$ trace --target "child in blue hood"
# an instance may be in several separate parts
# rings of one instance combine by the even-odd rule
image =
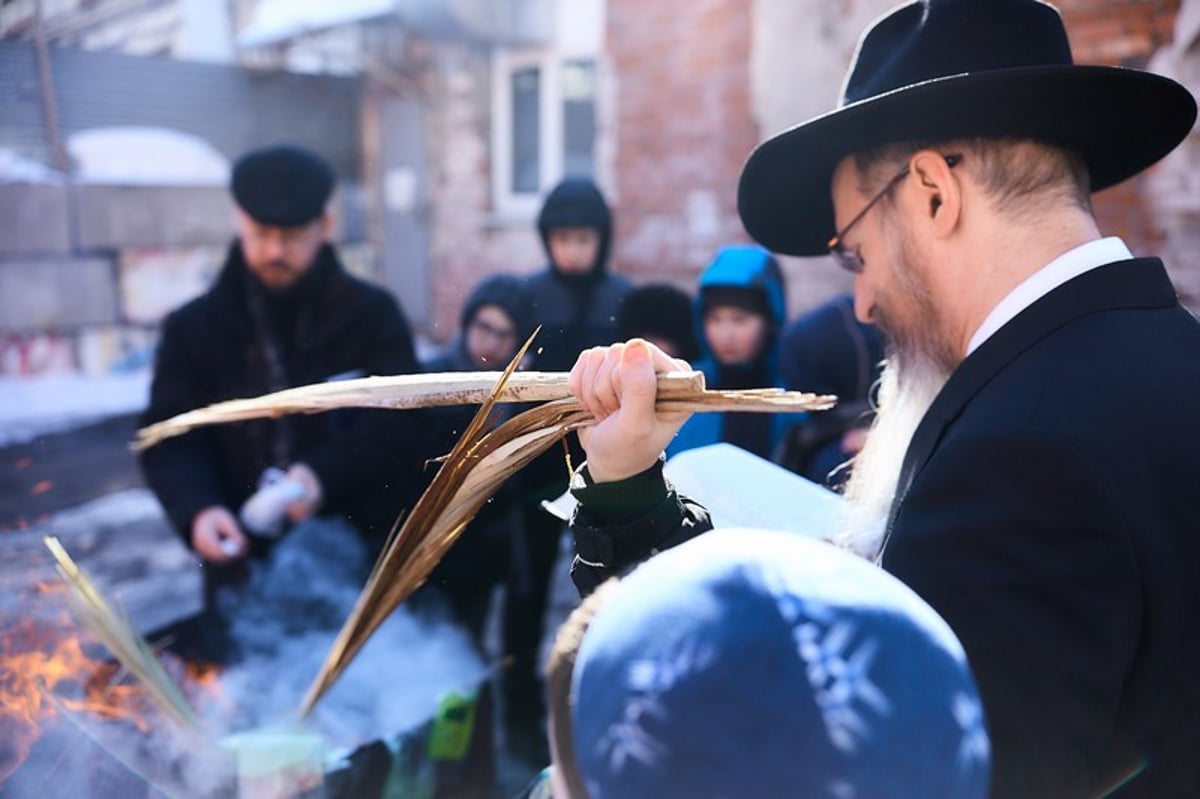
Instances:
[[[770,253],[757,245],[730,245],[722,248],[701,275],[696,300],[696,314],[700,328],[701,359],[694,366],[704,372],[709,389],[737,389],[783,387],[783,380],[779,373],[778,336],[786,320],[784,279],[778,263]],[[668,457],[686,450],[720,442],[728,442],[767,459],[774,459],[788,429],[805,416],[799,414],[725,413],[694,414],[676,436],[667,450]]]

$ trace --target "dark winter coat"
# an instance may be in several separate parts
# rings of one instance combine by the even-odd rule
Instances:
[[[855,317],[852,294],[840,294],[799,317],[786,327],[781,340],[780,369],[787,389],[838,396],[838,404],[831,410],[812,414],[790,431],[782,462],[786,467],[818,483],[825,483],[832,472],[850,457],[842,448],[842,437],[850,430],[868,426],[873,415],[869,402],[870,394],[880,375],[884,349],[882,336],[877,327],[859,322]]]
[[[192,520],[205,506],[220,505],[235,511],[253,493],[262,470],[276,464],[279,440],[285,441],[288,462],[303,461],[316,472],[326,496],[321,512],[346,517],[377,544],[385,537],[398,513],[411,505],[420,487],[420,468],[425,456],[417,436],[421,412],[374,410],[341,410],[332,412],[204,427],[146,450],[140,458],[147,481],[185,542],[189,542]],[[266,352],[250,309],[252,279],[236,242],[211,290],[168,315],[163,325],[149,405],[141,420],[145,425],[222,400],[261,395],[272,390]],[[302,279],[295,306],[289,309],[278,337],[288,387],[347,377],[404,374],[418,372],[409,325],[393,296],[344,272],[331,246],[321,250],[311,272]]]
[[[963,361],[928,411],[908,450],[882,565],[914,589],[945,617],[964,645],[981,690],[993,745],[994,799],[1073,799],[1103,795],[1123,798],[1200,796],[1200,762],[1194,754],[1200,735],[1200,538],[1195,497],[1200,465],[1200,323],[1181,306],[1159,260],[1145,259],[1114,263],[1074,278],[1025,309]],[[588,591],[598,580],[707,525],[678,500],[636,484],[654,480],[651,474],[633,478],[609,496],[641,497],[642,522],[626,522],[614,538],[612,507],[632,511],[616,502],[578,512],[576,583]],[[1129,783],[1111,795],[1103,792],[1126,778]]]

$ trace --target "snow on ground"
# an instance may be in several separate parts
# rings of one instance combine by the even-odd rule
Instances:
[[[65,431],[107,418],[140,411],[146,406],[151,375],[149,368],[126,373],[98,376],[60,374],[37,377],[0,377],[0,446],[22,443],[44,434]]]

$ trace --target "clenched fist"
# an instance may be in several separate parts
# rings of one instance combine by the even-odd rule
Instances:
[[[691,370],[685,361],[673,359],[657,347],[641,339],[633,339],[628,342],[593,348],[582,352],[570,374],[570,386],[575,397],[598,421],[596,426],[579,429],[580,441],[587,455],[588,471],[595,482],[617,481],[637,474],[652,466],[672,438],[691,414],[682,412],[664,413],[655,410],[658,373]]]

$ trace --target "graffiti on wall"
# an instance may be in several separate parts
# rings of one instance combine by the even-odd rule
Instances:
[[[68,337],[53,333],[36,332],[32,333],[9,332],[0,334],[0,376],[30,377],[71,372],[77,369],[73,341]]]
[[[209,287],[223,258],[224,249],[213,247],[190,247],[186,248],[152,248],[130,249],[121,252],[119,262],[119,287],[125,318],[130,322],[142,324],[157,324],[167,313],[203,292]]]

